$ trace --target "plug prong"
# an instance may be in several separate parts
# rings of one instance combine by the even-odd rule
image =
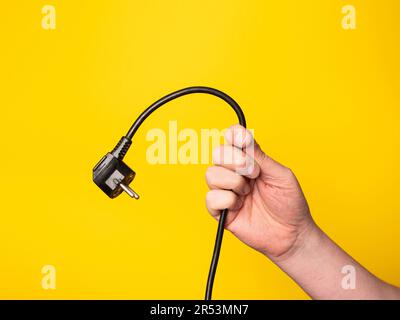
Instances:
[[[122,183],[119,184],[120,186],[124,191],[125,192],[131,197],[137,199],[139,199],[139,195],[133,190],[128,186]]]

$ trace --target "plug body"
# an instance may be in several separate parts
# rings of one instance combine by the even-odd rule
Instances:
[[[124,191],[128,193],[132,197],[138,199],[139,197],[133,190],[129,188],[129,184],[131,183],[135,176],[135,172],[127,165],[120,159],[113,155],[113,153],[107,153],[96,165],[93,169],[93,180],[98,187],[106,194],[111,198],[115,198]]]

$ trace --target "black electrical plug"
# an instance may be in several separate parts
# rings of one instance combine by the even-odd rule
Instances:
[[[124,191],[133,198],[138,199],[139,195],[128,186],[133,180],[135,176],[135,172],[128,166],[122,160],[131,145],[131,141],[127,137],[122,137],[121,139],[113,150],[105,155],[96,165],[93,169],[93,180],[98,187],[111,198],[115,198]]]

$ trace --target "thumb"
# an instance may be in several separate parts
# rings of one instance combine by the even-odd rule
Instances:
[[[287,176],[289,169],[273,159],[263,152],[260,146],[255,140],[251,131],[238,124],[232,126],[226,131],[225,136],[227,143],[243,150],[246,154],[250,156],[249,158],[254,160],[260,168],[260,176],[265,179],[272,178],[283,178]]]

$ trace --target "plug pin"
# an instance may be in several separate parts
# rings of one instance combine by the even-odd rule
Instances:
[[[137,199],[139,199],[139,195],[133,190],[128,186],[122,183],[119,184],[120,186],[123,190],[125,192],[131,197]]]

